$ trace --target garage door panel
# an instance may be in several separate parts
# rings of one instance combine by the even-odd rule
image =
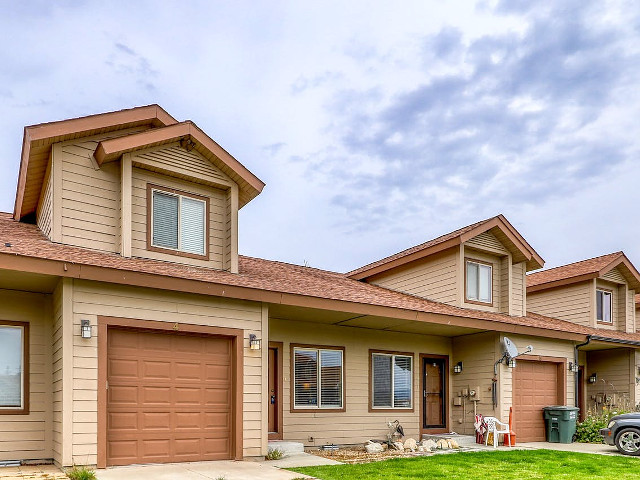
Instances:
[[[110,329],[108,333],[107,372],[109,389],[107,397],[107,464],[112,465],[139,463],[227,459],[231,457],[231,403],[232,399],[231,362],[231,341],[223,337],[168,334],[138,330]]]
[[[545,441],[545,435],[543,414],[542,407],[558,404],[558,368],[556,363],[536,361],[519,361],[513,373],[513,383],[512,387],[514,412],[514,427],[518,440],[523,442],[532,441]]]

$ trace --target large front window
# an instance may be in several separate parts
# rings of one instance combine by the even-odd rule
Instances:
[[[387,353],[371,353],[371,393],[372,397],[371,406],[374,409],[378,408],[387,409],[412,409],[412,378],[413,356]]]
[[[306,347],[294,347],[293,354],[294,409],[343,409],[343,369],[344,353],[343,349]]]
[[[466,300],[484,303],[492,303],[492,265],[468,260],[466,262]]]
[[[28,361],[27,357],[28,341],[28,324],[16,322],[0,322],[0,414],[19,414],[28,413],[27,403],[28,389]]]
[[[597,289],[596,292],[596,311],[597,321],[605,323],[612,323],[612,292],[610,291]]]
[[[193,255],[206,255],[206,216],[207,203],[205,199],[158,188],[152,188],[152,204],[151,247],[166,249]]]

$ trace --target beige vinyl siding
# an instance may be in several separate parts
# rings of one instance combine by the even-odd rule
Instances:
[[[496,413],[493,408],[491,390],[494,363],[501,353],[497,345],[499,334],[492,332],[488,332],[457,337],[453,338],[452,343],[453,352],[451,365],[455,365],[458,361],[463,361],[463,371],[459,374],[451,374],[450,379],[452,386],[451,414],[452,418],[451,430],[461,434],[474,435],[474,402],[469,398],[462,398],[463,390],[476,390],[478,399],[476,411],[485,415],[492,415]],[[453,406],[454,397],[460,397],[463,404],[462,406]]]
[[[400,268],[373,278],[369,282],[385,288],[410,294],[452,305],[457,305],[457,265],[458,253],[456,248],[429,257],[423,261],[413,263],[405,267]]]
[[[388,431],[387,422],[399,420],[407,436],[415,438],[419,437],[421,392],[420,387],[420,353],[450,355],[451,339],[443,337],[372,331],[360,328],[331,326],[295,321],[271,319],[270,323],[269,340],[283,342],[283,440],[301,442],[308,446],[319,446],[330,443],[339,444],[357,444],[370,439],[385,439]],[[347,411],[338,413],[324,412],[291,412],[290,407],[291,392],[290,343],[345,347],[344,377],[345,405]],[[399,409],[389,412],[369,412],[369,349],[375,349],[413,353],[413,412]]]
[[[30,349],[29,356],[29,367],[30,371],[29,382],[29,415],[12,415],[0,414],[0,461],[8,460],[45,459],[52,458],[52,413],[51,320],[51,299],[49,295],[5,290],[0,290],[0,319],[14,321],[29,322]]]
[[[48,163],[47,168],[43,182],[42,190],[38,204],[36,215],[37,224],[40,229],[47,238],[51,239],[53,212],[53,183],[51,180],[51,158]]]
[[[511,260],[510,254],[500,259],[500,268],[499,272],[500,276],[500,288],[499,304],[499,311],[506,314],[510,314],[511,286],[512,281]]]
[[[626,314],[626,325],[625,331],[628,333],[634,333],[636,330],[636,321],[635,298],[635,290],[627,290]]]
[[[595,298],[592,298],[595,294],[592,280],[559,288],[529,293],[526,300],[528,310],[532,312],[591,327],[593,323],[591,309],[592,302],[595,302]]]
[[[532,354],[526,354],[527,357],[554,357],[566,360],[567,364],[574,361],[574,346],[573,342],[518,335],[507,335],[514,342],[519,352],[523,352],[528,344],[534,347]],[[501,401],[501,411],[502,421],[508,421],[509,409],[512,405],[512,370],[504,365],[499,365],[499,389]],[[573,406],[575,402],[575,375],[567,373],[569,368],[565,367],[564,372],[566,383],[566,391],[563,393],[565,401],[565,405]],[[518,362],[530,361],[532,360],[520,360],[516,359],[516,370]]]
[[[229,177],[216,167],[208,160],[195,150],[189,151],[181,147],[178,142],[160,147],[152,148],[133,154],[132,159],[134,166],[144,166],[144,168],[160,173],[167,174],[192,182],[205,183],[213,184],[219,186],[230,186],[232,182]]]
[[[119,252],[120,204],[120,162],[108,163],[99,168],[93,159],[93,153],[99,141],[146,130],[148,127],[137,127],[74,140],[53,145],[53,176],[60,175],[60,193],[55,188],[58,183],[54,181],[54,203],[61,197],[60,220],[54,217],[54,221],[60,221],[61,243],[111,252]]]
[[[63,338],[62,334],[63,322],[63,292],[62,281],[60,281],[53,294],[52,323],[52,403],[52,456],[58,465],[62,463],[63,445]]]
[[[81,339],[80,334],[80,319],[89,319],[92,325],[97,325],[97,316],[102,315],[147,320],[161,321],[244,329],[245,334],[244,387],[244,456],[253,456],[265,454],[263,440],[267,435],[263,422],[263,408],[262,399],[266,394],[266,364],[263,360],[263,352],[267,350],[253,351],[248,349],[248,336],[252,333],[261,338],[267,338],[262,324],[263,312],[260,303],[178,293],[142,288],[118,286],[93,282],[74,280],[73,287],[73,433],[73,462],[95,464],[97,460],[97,329],[91,339]]]
[[[511,315],[520,316],[526,315],[527,307],[526,303],[527,299],[526,294],[526,266],[525,262],[512,264],[512,291],[511,298],[512,296]]]
[[[133,171],[132,192],[132,233],[131,248],[132,256],[162,260],[220,269],[224,269],[224,249],[226,241],[227,230],[226,192],[217,188],[191,182],[134,167]],[[209,244],[210,253],[209,260],[195,259],[171,254],[149,251],[147,247],[147,187],[148,183],[160,186],[175,189],[194,194],[208,197],[210,201]]]
[[[592,397],[612,396],[614,407],[619,408],[628,408],[633,407],[632,403],[635,392],[635,355],[633,350],[621,348],[587,352],[587,370],[585,378],[589,377],[592,373],[596,373],[597,377],[596,383],[592,384],[587,383],[587,391],[586,400],[587,408],[593,410],[602,408],[601,402],[598,406]]]
[[[505,246],[501,243],[491,231],[487,231],[480,234],[464,243],[466,246],[474,248],[481,250],[485,250],[492,253],[496,253],[506,255],[509,253]]]
[[[602,279],[608,281],[616,283],[625,284],[627,284],[625,277],[622,274],[618,268],[616,268],[611,270],[602,276]]]
[[[502,261],[500,257],[484,252],[479,251],[474,248],[469,248],[465,243],[464,252],[465,262],[461,284],[464,291],[463,296],[465,308],[496,312],[500,312],[502,299],[504,295],[508,295],[508,290],[503,291],[503,288],[508,289],[508,283],[503,282],[501,269]],[[492,305],[488,305],[469,302],[466,299],[466,263],[467,259],[471,261],[475,260],[486,263],[492,264]]]

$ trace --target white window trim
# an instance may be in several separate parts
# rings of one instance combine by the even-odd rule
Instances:
[[[151,219],[151,247],[163,249],[191,255],[206,256],[207,254],[207,202],[200,198],[193,196],[180,194],[157,188],[152,188],[150,211]],[[178,248],[176,249],[169,247],[157,245],[153,243],[154,221],[153,209],[154,207],[154,196],[155,192],[170,196],[178,197]],[[186,251],[181,249],[181,245],[182,241],[181,236],[181,219],[182,199],[187,198],[203,203],[204,216],[203,227],[203,240],[204,250],[202,254],[195,253]]]
[[[613,292],[602,288],[596,288],[596,321],[601,323],[608,324],[613,324]],[[601,319],[598,318],[597,303],[597,296],[600,291],[603,295],[603,318]],[[608,321],[604,319],[604,296],[607,295],[610,297],[609,304],[609,319]]]
[[[21,367],[20,378],[20,406],[0,406],[0,412],[7,410],[9,411],[24,410],[26,405],[25,390],[25,351],[26,333],[26,329],[23,325],[18,325],[6,324],[0,323],[0,328],[15,328],[21,330],[21,339],[20,352],[21,358],[23,363]],[[26,359],[27,362],[30,359]]]
[[[467,259],[465,263],[465,299],[466,301],[482,303],[483,304],[489,305],[493,304],[493,264],[472,260]],[[479,299],[480,294],[480,266],[488,267],[490,272],[489,279],[489,300],[487,301]],[[477,283],[478,298],[470,298],[468,290],[468,268],[469,264],[477,265],[478,269]]]
[[[390,409],[399,410],[413,410],[413,393],[414,387],[413,383],[414,373],[414,359],[412,355],[398,354],[393,354],[382,352],[372,352],[370,360],[371,364],[371,376],[370,380],[371,386],[371,408],[375,410],[376,409],[386,410]],[[374,406],[375,395],[374,388],[374,379],[375,373],[373,361],[374,356],[384,356],[391,357],[391,406]],[[411,371],[410,394],[410,405],[406,407],[395,407],[395,357],[402,357],[410,359]]]
[[[293,382],[293,408],[301,410],[315,409],[320,410],[342,410],[344,407],[344,349],[338,348],[308,347],[294,347],[293,352],[292,366],[293,368],[292,376]],[[317,394],[318,400],[317,405],[299,405],[295,403],[297,397],[296,392],[297,381],[296,383],[295,354],[298,351],[315,351],[317,354]],[[332,405],[322,406],[321,379],[321,351],[336,352],[340,352],[341,360],[340,376],[341,386],[340,406]]]

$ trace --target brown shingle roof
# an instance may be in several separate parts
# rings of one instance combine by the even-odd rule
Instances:
[[[131,281],[127,272],[136,272],[156,276],[170,277],[177,281],[182,279],[227,287],[240,287],[254,291],[273,292],[283,295],[298,295],[311,299],[325,299],[345,302],[343,311],[349,311],[349,304],[360,304],[401,310],[481,320],[491,322],[496,330],[504,330],[508,325],[538,328],[554,332],[566,332],[579,335],[602,334],[599,330],[531,313],[524,317],[514,317],[503,314],[460,308],[397,292],[348,278],[345,274],[338,273],[273,261],[241,256],[239,263],[240,272],[236,274],[223,271],[147,259],[124,258],[119,255],[54,243],[48,240],[36,226],[14,221],[8,213],[0,213],[0,268],[6,268],[9,259],[17,257],[22,259],[33,258],[64,262],[70,266],[87,266],[118,270],[117,282],[124,283]],[[606,331],[607,335],[618,339],[640,341],[640,335]],[[61,270],[55,275],[64,275]]]
[[[622,251],[613,253],[557,267],[527,275],[527,286],[528,288],[540,285],[564,280],[573,279],[580,281],[586,277],[594,278],[599,275],[601,271],[617,260],[625,258]]]

